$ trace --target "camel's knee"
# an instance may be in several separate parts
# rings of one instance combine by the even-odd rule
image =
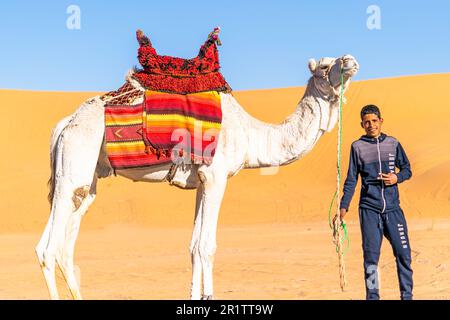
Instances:
[[[198,256],[199,252],[198,240],[192,240],[190,244],[189,250],[191,255],[192,256],[196,254],[197,254]]]
[[[214,173],[216,173],[211,167],[204,165],[203,165],[198,169],[197,174],[199,178],[199,179],[204,186],[206,186],[213,183],[216,178],[217,175]]]
[[[53,270],[55,269],[56,259],[56,252],[55,252],[48,250],[44,250],[42,254],[42,259],[41,266],[49,270]]]
[[[86,185],[87,186],[80,187],[73,191],[72,201],[75,208],[75,211],[78,210],[83,202],[89,194],[90,188],[90,186]]]
[[[203,243],[205,244],[200,243],[200,244],[198,247],[198,252],[200,259],[204,262],[206,262],[213,263],[216,250],[216,246],[215,244]]]

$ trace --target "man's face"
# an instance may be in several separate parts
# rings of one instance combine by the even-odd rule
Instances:
[[[381,127],[383,122],[383,118],[379,118],[377,115],[373,114],[367,114],[365,115],[364,115],[362,120],[361,125],[364,129],[368,137],[376,138],[377,137],[381,134]]]

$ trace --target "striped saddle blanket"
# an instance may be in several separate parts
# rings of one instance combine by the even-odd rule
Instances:
[[[182,164],[210,164],[214,155],[221,126],[222,117],[220,93],[216,91],[211,91],[187,94],[178,94],[147,90],[143,102],[136,105],[105,104],[106,148],[110,163],[114,169],[138,168],[167,163]]]

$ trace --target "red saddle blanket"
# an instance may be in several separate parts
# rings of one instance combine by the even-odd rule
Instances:
[[[183,95],[152,91],[146,91],[144,102],[135,106],[123,105],[105,105],[106,143],[106,148],[110,163],[114,169],[121,169],[145,167],[158,164],[169,163],[190,163],[199,164],[204,163],[209,164],[213,159],[221,125],[222,115],[220,94],[215,91],[196,93]]]

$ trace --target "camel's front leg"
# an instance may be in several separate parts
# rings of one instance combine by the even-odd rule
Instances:
[[[216,247],[216,236],[218,216],[221,204],[225,190],[227,181],[227,174],[223,170],[225,166],[212,166],[199,169],[199,175],[203,185],[203,194],[201,198],[201,223],[199,236],[197,242],[192,246],[193,262],[200,262],[203,276],[203,299],[211,299],[213,295],[213,264]]]

